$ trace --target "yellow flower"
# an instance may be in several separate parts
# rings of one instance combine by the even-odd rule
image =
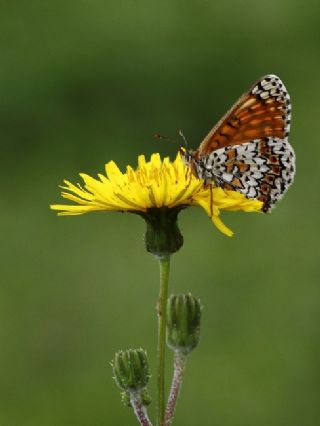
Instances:
[[[50,205],[51,209],[59,211],[58,215],[78,215],[93,211],[123,211],[147,215],[149,210],[165,207],[169,209],[178,208],[182,209],[188,206],[199,206],[204,209],[220,231],[229,236],[233,235],[232,231],[224,225],[220,218],[220,210],[234,211],[257,212],[261,211],[262,202],[256,200],[248,199],[237,191],[224,190],[219,187],[205,187],[203,181],[196,178],[185,164],[179,153],[173,162],[167,157],[162,160],[159,154],[153,154],[150,161],[146,161],[143,155],[138,156],[138,166],[136,170],[129,166],[123,174],[112,160],[105,165],[106,176],[100,173],[97,179],[82,173],[80,175],[84,182],[84,187],[64,181],[62,197],[76,203],[76,205]]]

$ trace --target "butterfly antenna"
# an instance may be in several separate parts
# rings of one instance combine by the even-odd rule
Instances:
[[[189,148],[188,145],[186,138],[183,133],[181,129],[179,129],[179,134],[182,138],[187,149]]]
[[[172,143],[176,145],[177,145],[177,142],[173,140],[166,136],[162,135],[158,133],[157,132],[154,136],[155,139],[163,140],[167,142]]]

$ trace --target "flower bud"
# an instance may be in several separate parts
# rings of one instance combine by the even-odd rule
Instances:
[[[183,294],[179,295],[171,295],[168,300],[167,317],[167,344],[172,350],[181,352],[182,354],[186,355],[194,349],[198,344],[200,336],[200,329],[201,307],[200,301],[190,294]]]
[[[134,392],[142,391],[146,386],[150,377],[148,364],[146,352],[142,349],[130,349],[125,351],[120,351],[116,353],[112,364],[114,376],[114,378],[117,384],[123,391]]]

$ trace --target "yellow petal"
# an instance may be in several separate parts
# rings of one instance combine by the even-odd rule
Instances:
[[[78,205],[65,205],[55,204],[50,207],[61,215],[78,215],[93,211],[125,211],[146,213],[151,208],[160,208],[164,206],[171,208],[193,205],[202,207],[219,230],[228,236],[232,236],[232,231],[224,225],[220,218],[221,210],[235,211],[240,210],[250,212],[261,211],[262,205],[260,201],[248,199],[237,191],[226,191],[219,187],[205,187],[203,181],[196,178],[191,171],[184,163],[179,152],[172,163],[167,156],[162,160],[159,154],[155,153],[151,157],[151,161],[146,161],[144,154],[138,157],[138,165],[136,169],[128,166],[123,174],[114,161],[108,162],[105,166],[106,175],[98,173],[98,180],[82,172],[80,175],[84,182],[84,189],[79,184],[75,185],[65,180],[61,196]]]

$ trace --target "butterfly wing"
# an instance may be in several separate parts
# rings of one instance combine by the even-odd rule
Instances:
[[[251,89],[240,98],[229,111],[209,133],[194,154],[194,160],[199,166],[206,181],[214,181],[224,188],[239,191],[249,198],[260,199],[264,203],[263,210],[266,212],[280,199],[293,181],[295,170],[295,158],[293,149],[287,139],[290,130],[291,110],[290,96],[280,78],[274,75],[267,75],[256,82]]]
[[[209,154],[213,151],[222,147],[245,143],[253,139],[257,139],[265,137],[277,137],[283,139],[289,135],[291,114],[291,104],[289,95],[283,83],[280,78],[274,75],[266,75],[256,82],[248,92],[242,95],[234,105],[210,132],[205,138],[196,152],[196,157]]]
[[[211,180],[219,181],[223,188],[233,190],[237,190],[249,198],[257,199],[263,202],[263,211],[267,212],[274,204],[280,200],[292,182],[295,171],[295,158],[293,149],[287,140],[274,137],[265,137],[267,138],[257,139],[238,145],[221,148],[211,153],[206,164],[207,171],[206,177],[210,181],[210,172],[214,174],[211,178]]]

